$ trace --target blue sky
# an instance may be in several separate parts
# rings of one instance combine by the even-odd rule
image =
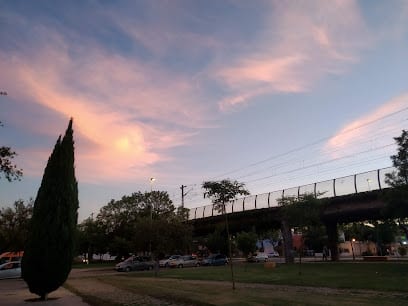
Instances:
[[[168,191],[176,205],[180,204],[180,185],[187,185],[186,208],[205,205],[200,187],[203,180],[229,178],[245,182],[252,195],[391,166],[389,156],[395,152],[392,138],[408,127],[408,1],[402,1],[124,1],[94,1],[0,1],[0,89],[9,95],[0,97],[0,119],[4,125],[0,130],[1,145],[10,146],[19,154],[15,161],[25,171],[21,182],[0,181],[0,206],[11,206],[15,200],[35,198],[46,162],[59,134],[64,133],[70,117],[74,117],[74,134],[76,145],[76,173],[79,184],[80,220],[96,212],[109,201],[136,191],[147,191],[151,188]],[[150,177],[157,178],[151,186]]]

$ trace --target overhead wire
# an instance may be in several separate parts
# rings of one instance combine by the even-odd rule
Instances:
[[[319,144],[324,141],[333,138],[333,136],[327,136],[305,145],[297,147],[288,151],[279,154],[273,155],[267,158],[250,164],[218,175],[211,178],[209,180],[225,177],[227,175],[231,174],[272,161],[276,161],[280,158],[288,156]],[[386,148],[391,146],[394,144],[386,144],[386,145],[370,149],[336,158],[285,171],[271,175],[246,181],[245,184],[250,184],[270,178],[288,174],[307,169],[324,165],[331,163],[338,162],[339,160],[348,158]],[[375,119],[369,121],[354,127],[347,129],[336,135],[337,137],[364,127],[379,121],[390,118],[395,115],[408,110],[408,106]],[[274,167],[282,167],[293,164],[293,162],[302,160],[303,164],[306,161],[301,156],[300,160],[295,157],[289,160],[280,162],[279,164],[271,165],[266,168],[255,170],[251,172],[242,174],[235,179],[238,179],[252,176],[266,171],[272,168],[277,169]],[[388,125],[384,126],[374,134],[373,137],[367,140],[363,138],[363,144],[375,143],[382,139],[381,136],[389,132],[400,128],[395,126],[396,121],[393,121],[394,126]],[[324,155],[323,156],[329,155],[341,151],[341,146],[337,146],[330,150],[323,151]],[[202,200],[202,192],[196,192],[190,196],[189,200]],[[186,186],[195,186],[199,185],[201,187],[200,183],[193,183]],[[351,142],[353,143],[359,141],[358,136]],[[406,118],[396,123],[408,120]],[[375,160],[381,159],[381,157],[374,159]],[[357,164],[366,162],[362,161]],[[369,162],[374,160],[368,160]],[[318,149],[313,150],[317,151]]]

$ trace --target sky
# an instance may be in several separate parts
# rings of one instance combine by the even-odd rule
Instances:
[[[13,161],[25,172],[21,181],[9,182],[0,176],[0,207],[9,207],[18,199],[26,201],[36,196],[47,160],[59,135],[64,133],[70,118],[73,118],[76,175],[79,189],[79,221],[95,214],[111,200],[139,191],[166,190],[177,207],[181,204],[181,185],[185,185],[185,207],[192,208],[207,204],[201,185],[203,181],[229,178],[245,183],[251,194],[269,192],[391,166],[390,155],[395,154],[395,138],[408,126],[408,1],[347,1],[276,1],[216,0],[200,1],[159,0],[147,1],[46,1],[0,0],[0,90],[8,93],[0,96],[0,146],[10,146],[18,155]]]

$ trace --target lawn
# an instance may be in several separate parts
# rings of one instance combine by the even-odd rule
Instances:
[[[163,300],[163,305],[169,305],[168,302],[174,305],[186,304],[191,305],[408,305],[408,263],[366,263],[362,262],[354,263],[349,262],[333,263],[310,263],[299,265],[288,265],[282,264],[273,269],[267,269],[261,264],[240,264],[234,267],[234,272],[236,283],[236,290],[232,291],[230,266],[222,267],[207,267],[176,269],[161,269],[157,278],[153,272],[140,272],[124,273],[102,276],[95,276],[93,290],[100,284],[117,288],[112,292],[124,290],[138,296],[148,296]],[[89,297],[89,292],[85,291],[80,279],[67,282],[81,295]],[[104,303],[89,303],[93,305],[119,305],[114,297],[104,297]],[[131,300],[122,305],[150,305]],[[100,300],[104,293],[98,294],[93,291],[93,295]]]
[[[273,269],[264,268],[263,264],[241,264],[234,266],[234,274],[236,282],[284,285],[312,286],[336,288],[361,289],[388,291],[397,291],[408,292],[408,263],[388,263],[340,262],[338,263],[327,262],[323,263],[309,263],[300,265],[298,264],[293,265],[279,264]],[[170,269],[160,270],[159,277],[166,278],[173,278],[193,280],[206,280],[231,281],[231,274],[229,266],[223,267],[205,267],[185,269]],[[146,273],[132,274],[128,276],[132,277],[150,277],[152,273],[144,272]]]

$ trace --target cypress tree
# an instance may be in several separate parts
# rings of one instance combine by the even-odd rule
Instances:
[[[66,280],[70,272],[74,253],[75,230],[77,225],[78,191],[74,165],[74,146],[72,124],[71,118],[63,139],[59,136],[44,172],[40,188],[35,199],[30,231],[22,261],[22,276],[28,285],[30,292],[39,295],[42,300],[46,299],[49,293],[59,288]]]

